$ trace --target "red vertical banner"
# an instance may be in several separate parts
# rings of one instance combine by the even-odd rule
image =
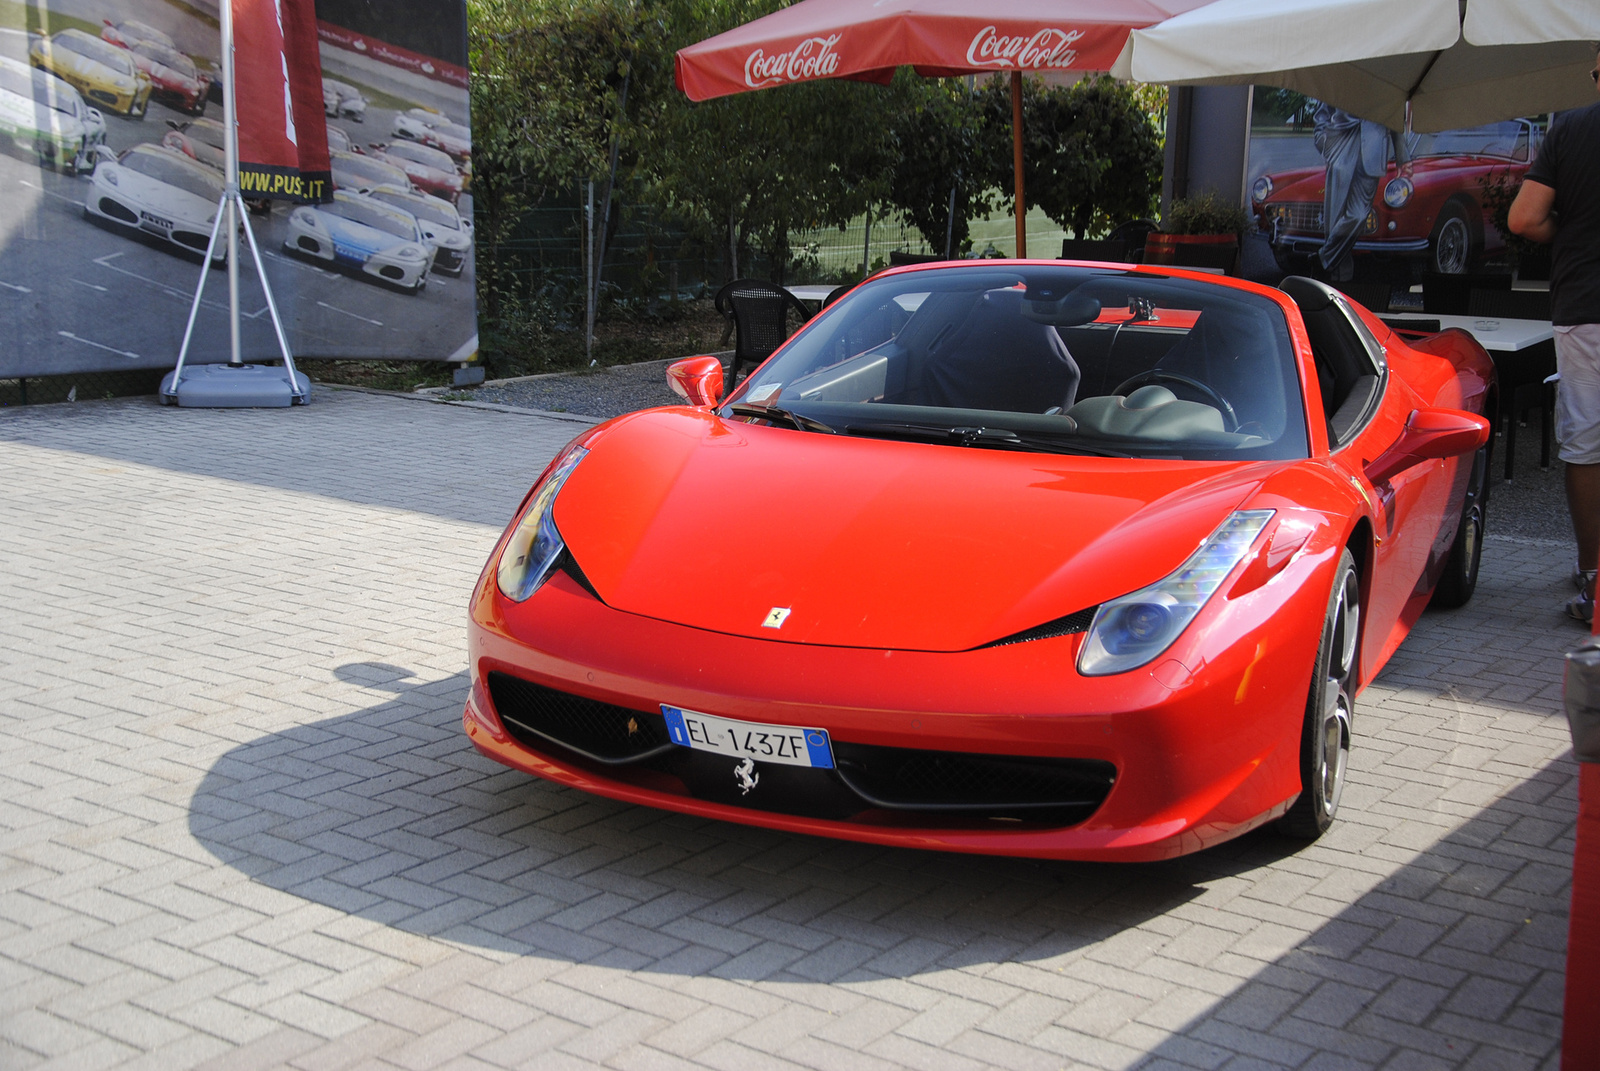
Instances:
[[[314,0],[224,0],[232,4],[234,32],[234,98],[237,120],[239,185],[243,195],[317,203],[331,200],[332,188],[321,84],[321,65]]]

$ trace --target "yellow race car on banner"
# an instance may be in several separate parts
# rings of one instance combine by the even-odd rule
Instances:
[[[150,78],[136,67],[129,52],[78,29],[65,29],[48,38],[37,39],[28,50],[31,64],[57,75],[79,90],[87,100],[94,104],[128,116],[142,119],[147,112],[152,86]]]

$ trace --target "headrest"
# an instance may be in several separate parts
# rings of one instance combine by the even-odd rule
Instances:
[[[1078,326],[1095,320],[1101,312],[1102,304],[1098,299],[1081,294],[1076,288],[1070,290],[1046,284],[1029,284],[1023,296],[1022,314],[1030,320],[1056,327]]]
[[[1336,302],[1337,291],[1324,283],[1304,276],[1288,276],[1279,283],[1279,289],[1289,295],[1303,312],[1317,312],[1333,306]]]

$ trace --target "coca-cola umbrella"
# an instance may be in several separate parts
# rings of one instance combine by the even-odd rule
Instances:
[[[1022,165],[1021,80],[1024,72],[1097,72],[1109,70],[1127,45],[1131,31],[1213,2],[1209,0],[877,0],[805,0],[677,52],[676,84],[695,101],[800,82],[836,78],[888,83],[896,67],[909,65],[926,78],[1007,72],[1011,75],[1017,256],[1026,256]]]

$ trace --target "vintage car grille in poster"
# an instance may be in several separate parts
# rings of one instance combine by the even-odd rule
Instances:
[[[160,0],[0,0],[0,64],[0,378],[173,365],[222,186],[223,116],[217,0],[175,4]],[[462,360],[476,347],[470,139],[464,0],[316,0],[320,92],[334,196],[322,205],[260,198],[249,217],[296,356]],[[276,358],[276,343],[253,267],[245,258],[241,288],[245,359]],[[226,289],[211,285],[199,315],[190,360],[227,360]],[[241,33],[237,54],[251,46]]]

